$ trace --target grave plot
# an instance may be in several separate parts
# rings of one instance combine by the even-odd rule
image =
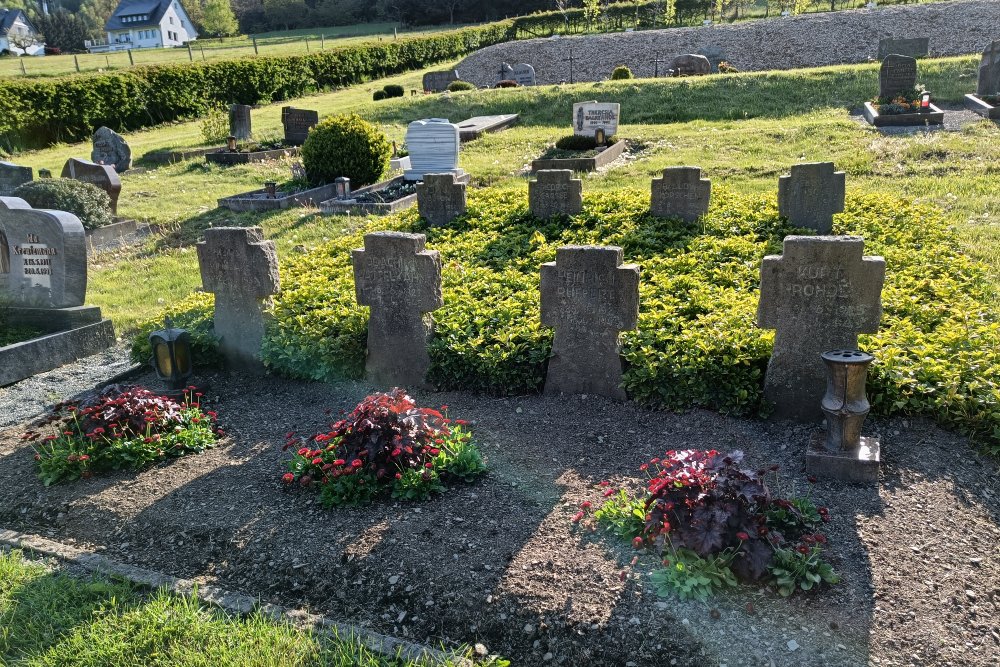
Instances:
[[[977,89],[975,94],[966,94],[965,99],[965,106],[976,114],[992,120],[1000,120],[1000,40],[991,43],[983,53],[978,72]]]
[[[315,111],[286,107],[282,108],[282,123],[284,130],[284,138],[279,141],[253,141],[250,107],[243,105],[231,105],[230,110],[230,135],[227,146],[205,154],[205,159],[210,162],[222,165],[231,165],[261,162],[300,155],[301,147],[308,135],[309,130],[319,123],[319,114]]]
[[[865,102],[863,112],[865,119],[874,127],[941,125],[944,121],[944,112],[932,103],[930,95],[917,88],[917,59],[907,56],[892,54],[884,59],[880,68],[878,97],[873,102]]]
[[[585,102],[573,104],[573,125],[574,133],[560,139],[541,157],[531,162],[531,171],[566,169],[576,172],[588,172],[595,171],[608,165],[622,155],[628,147],[626,140],[617,137],[620,113],[620,105],[616,103]]]

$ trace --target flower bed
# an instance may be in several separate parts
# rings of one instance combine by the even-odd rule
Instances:
[[[628,146],[627,141],[623,139],[615,141],[611,138],[613,142],[609,145],[578,150],[562,149],[557,146],[550,149],[538,159],[533,160],[531,166],[532,172],[554,169],[569,169],[576,172],[591,172],[606,166],[621,156]]]
[[[922,111],[919,96],[922,91],[915,91],[916,97],[912,95],[901,95],[891,99],[877,98],[870,102],[866,102],[864,108],[864,118],[875,127],[894,126],[916,126],[932,124],[943,124],[944,112],[933,104],[930,104],[927,111]]]

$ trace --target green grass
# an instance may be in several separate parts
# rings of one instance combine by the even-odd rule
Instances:
[[[403,667],[420,664],[450,665],[455,663],[423,663],[385,658],[351,640],[328,637],[300,630],[287,623],[275,623],[257,612],[246,617],[233,616],[192,598],[159,591],[148,595],[129,584],[98,577],[78,578],[26,559],[17,552],[0,553],[0,664],[11,667],[48,666],[140,667],[171,666],[262,666]]]

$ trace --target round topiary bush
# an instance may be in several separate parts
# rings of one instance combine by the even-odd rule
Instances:
[[[386,84],[383,89],[387,98],[403,97],[405,93],[403,86],[395,84]]]
[[[311,130],[301,150],[302,160],[310,182],[315,185],[331,183],[338,177],[348,177],[353,187],[376,183],[387,170],[391,153],[391,144],[383,131],[355,114],[343,116],[333,116],[321,122]]]
[[[562,137],[556,141],[555,147],[560,150],[581,151],[590,150],[597,147],[596,139],[592,136],[577,135],[573,134]]]
[[[476,89],[475,85],[469,82],[465,81],[454,81],[448,85],[447,90],[451,92],[467,91]]]
[[[373,101],[380,101],[386,99],[387,96],[384,90],[378,90],[373,93]]]
[[[633,73],[628,67],[624,65],[620,65],[614,69],[612,73],[610,78],[613,80],[620,80],[633,79],[634,77]]]
[[[94,185],[71,179],[59,179],[43,179],[23,184],[14,190],[13,196],[23,199],[30,204],[33,208],[66,211],[76,215],[83,224],[85,229],[95,229],[113,223],[110,198],[107,193]]]
[[[515,88],[520,86],[516,81],[510,80],[503,80],[496,84],[496,88]]]

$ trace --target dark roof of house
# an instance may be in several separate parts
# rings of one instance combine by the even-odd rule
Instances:
[[[138,27],[158,26],[163,16],[169,7],[172,0],[122,0],[105,25],[106,31],[121,30]],[[148,16],[146,20],[130,22],[124,22],[123,18],[128,16]]]
[[[10,29],[19,16],[30,26],[37,32],[34,27],[27,18],[23,11],[19,9],[0,9],[0,35],[4,35],[8,33]]]

